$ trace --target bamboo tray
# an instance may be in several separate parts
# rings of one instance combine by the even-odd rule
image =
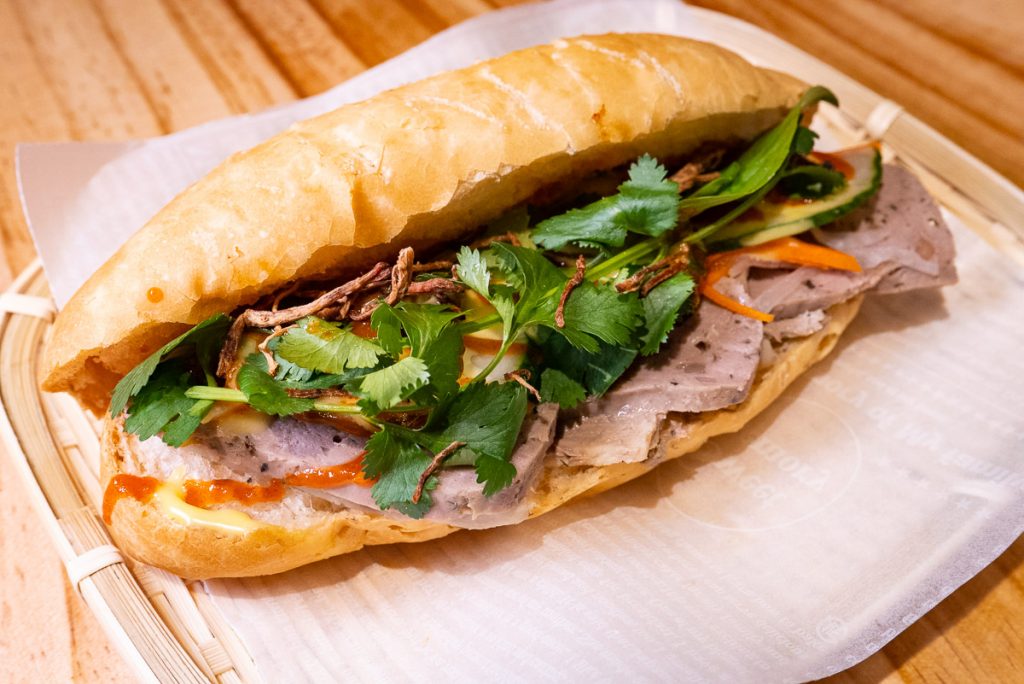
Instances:
[[[0,301],[0,437],[28,485],[33,502],[45,522],[70,577],[120,652],[144,681],[179,682],[257,682],[261,679],[243,645],[209,600],[201,585],[122,557],[98,516],[101,499],[97,423],[67,395],[42,394],[37,387],[37,366],[54,311],[40,262],[35,262],[21,274]],[[827,109],[821,113],[827,126],[844,142],[853,143],[871,138],[882,140],[885,155],[911,168],[923,181],[936,199],[988,242],[1024,264],[1024,192],[899,107],[805,53],[758,28],[719,13],[692,8],[711,40],[737,49],[752,61],[769,62],[810,82],[829,84],[843,102],[843,111]]]

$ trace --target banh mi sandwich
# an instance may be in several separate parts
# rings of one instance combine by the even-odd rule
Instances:
[[[634,478],[660,463],[695,450],[714,435],[738,430],[832,348],[868,291],[888,293],[954,283],[953,242],[938,209],[916,179],[900,167],[884,165],[874,144],[828,153],[814,149],[815,135],[807,126],[819,102],[836,103],[830,91],[751,64],[719,47],[664,35],[604,35],[558,41],[413,83],[301,123],[247,152],[235,155],[164,207],[75,294],[56,320],[43,362],[44,389],[70,392],[106,420],[102,440],[105,519],[121,548],[141,560],[191,578],[268,574],[372,544],[433,539],[460,529],[510,525]]]

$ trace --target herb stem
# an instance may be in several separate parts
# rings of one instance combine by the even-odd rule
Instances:
[[[194,386],[185,391],[185,395],[190,398],[199,400],[218,401],[237,403],[248,403],[248,397],[241,391],[228,388],[201,386]],[[313,410],[324,412],[347,414],[363,414],[362,409],[357,405],[346,405],[323,402],[313,402]]]
[[[772,190],[785,173],[780,169],[762,188],[750,195],[732,210],[717,220],[684,238],[683,243],[697,243],[711,236],[719,230],[732,222],[761,200],[766,195]]]
[[[350,414],[354,415],[363,413],[360,407],[354,404],[342,405],[323,402],[313,402],[313,408],[315,411],[344,414]]]
[[[222,401],[238,403],[248,403],[248,399],[242,391],[228,388],[201,386],[194,386],[185,391],[185,395],[189,398],[201,400]]]
[[[470,381],[471,384],[480,381],[484,381],[497,366],[505,355],[514,338],[510,337],[509,339],[505,340],[500,348],[485,368]]]
[[[658,252],[667,244],[663,237],[657,237],[642,241],[589,268],[587,272],[588,280],[592,281],[610,274],[637,260]],[[461,334],[467,335],[498,325],[502,322],[500,317],[496,312],[474,321],[466,321],[457,325]],[[560,289],[553,289],[545,293],[544,297],[551,297],[558,293]]]
[[[588,279],[592,280],[609,275],[623,267],[635,261],[659,250],[665,241],[661,236],[642,241],[589,268],[587,272]]]

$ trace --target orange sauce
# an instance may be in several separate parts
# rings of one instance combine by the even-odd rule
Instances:
[[[361,486],[370,486],[377,480],[366,478],[362,472],[364,451],[358,457],[347,463],[332,466],[308,468],[285,476],[284,482],[289,485],[317,488],[330,488],[348,484],[355,484]]]
[[[161,288],[157,287],[152,287],[147,290],[146,295],[147,299],[152,303],[158,303],[163,300],[164,294]]]
[[[371,326],[369,320],[365,320],[361,321],[356,321],[352,323],[350,328],[352,332],[358,336],[369,339],[376,338],[377,335],[375,330]]]
[[[283,498],[285,491],[283,483],[279,480],[273,480],[267,485],[255,485],[228,479],[219,479],[211,481],[187,480],[183,483],[185,491],[185,503],[201,508],[208,508],[214,505],[233,502],[249,505],[279,501]]]
[[[840,155],[829,153],[816,151],[809,154],[807,158],[812,161],[819,164],[828,164],[836,171],[842,174],[847,181],[851,180],[855,174],[855,169],[849,162]]]
[[[462,338],[466,349],[479,353],[494,355],[500,351],[501,345],[501,340],[488,338],[476,337],[471,335],[467,335]],[[523,343],[513,343],[509,346],[508,353],[513,355],[526,353],[526,345]]]
[[[183,484],[186,504],[206,509],[214,505],[232,502],[247,505],[275,502],[283,499],[286,485],[320,488],[331,488],[349,484],[369,487],[377,481],[366,477],[362,473],[364,451],[350,462],[317,468],[310,468],[286,475],[284,479],[274,479],[265,485],[258,485],[227,479],[209,480],[186,480]],[[113,510],[117,502],[123,498],[130,497],[142,503],[149,503],[161,482],[157,478],[127,474],[118,474],[113,477],[107,487],[103,497],[102,513],[105,523],[110,524]]]
[[[160,483],[156,478],[131,475],[127,474],[118,474],[113,477],[108,485],[103,498],[102,511],[104,521],[110,525],[112,512],[115,505],[121,498],[130,497],[142,503],[148,502],[152,497]]]

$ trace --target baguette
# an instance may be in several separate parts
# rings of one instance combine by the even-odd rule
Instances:
[[[397,252],[401,246],[425,247],[455,241],[552,183],[629,162],[645,152],[661,158],[684,154],[707,140],[748,140],[778,122],[807,86],[790,76],[754,67],[726,49],[681,38],[658,35],[609,35],[576,39],[524,50],[389,91],[296,125],[248,151],[237,153],[162,209],[78,290],[58,316],[41,364],[44,390],[69,392],[97,415],[106,410],[114,384],[128,371],[171,338],[214,313],[231,311],[296,280],[344,275]]]
[[[74,295],[57,319],[43,357],[43,389],[69,392],[96,414],[106,411],[117,381],[171,338],[215,314],[237,311],[295,282],[350,277],[410,246],[419,250],[466,240],[478,227],[539,195],[650,154],[662,159],[683,158],[707,143],[746,143],[780,122],[807,87],[797,79],[749,64],[722,48],[675,37],[637,34],[581,37],[525,50],[389,91],[302,123],[248,151],[235,155],[180,195],[145,225]],[[120,497],[105,512],[114,538],[131,556],[190,578],[271,574],[371,544],[430,540],[461,529],[443,521],[413,518],[359,506],[334,505],[292,486],[277,501],[246,505],[242,530],[188,518],[200,509],[178,506],[173,497]],[[528,518],[546,513],[575,498],[605,490],[642,475],[660,463],[694,451],[713,436],[738,430],[779,396],[805,370],[829,353],[860,307],[860,292],[879,283],[880,275],[843,301],[830,302],[818,330],[773,341],[744,399],[724,408],[685,413],[669,411],[644,458],[604,465],[574,463],[549,448],[538,476],[524,497]],[[102,439],[102,480],[106,484],[118,476],[166,476],[173,468],[126,430],[124,416],[106,417]]]
[[[212,527],[184,524],[154,501],[144,503],[125,497],[113,511],[110,529],[118,545],[133,557],[191,579],[253,576],[277,573],[340,554],[356,551],[367,545],[425,541],[449,535],[461,528],[426,520],[399,519],[352,509],[333,512],[318,510],[310,498],[294,493],[287,506],[272,503],[249,513],[272,521],[244,535],[220,531]],[[813,335],[782,344],[771,364],[761,369],[746,400],[735,407],[696,414],[675,414],[662,426],[654,455],[645,461],[601,466],[568,467],[549,453],[544,471],[531,498],[530,518],[546,513],[576,498],[602,492],[641,476],[663,462],[697,451],[711,437],[738,431],[772,403],[800,375],[829,354],[860,308],[862,296],[829,308],[829,323]],[[135,436],[126,435],[119,420],[106,418],[102,438],[102,482],[121,472],[147,472],[149,464],[138,450]]]

